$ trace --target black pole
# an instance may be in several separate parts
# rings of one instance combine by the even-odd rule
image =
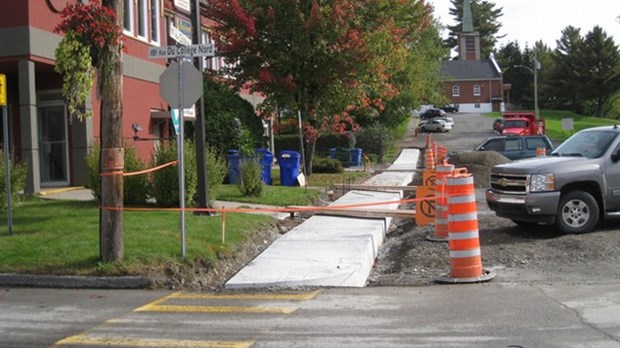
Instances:
[[[198,179],[197,186],[197,199],[196,204],[198,208],[209,208],[208,183],[208,176],[206,162],[206,147],[205,124],[204,101],[203,96],[195,103],[196,111],[195,131],[197,174]],[[201,24],[200,0],[195,0],[191,2],[192,10],[192,40],[194,44],[200,44],[202,35]],[[202,74],[204,70],[202,57],[196,57],[193,62]],[[212,215],[209,212],[204,215]]]

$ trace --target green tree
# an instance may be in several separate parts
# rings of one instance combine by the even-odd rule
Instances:
[[[258,147],[264,147],[262,136],[263,132],[262,120],[257,116],[252,105],[247,101],[242,98],[223,80],[212,74],[205,74],[203,84],[204,92],[203,96],[205,106],[205,129],[206,141],[208,145],[222,153],[226,153],[226,150],[237,148],[236,138],[239,136],[239,132],[236,128],[236,118],[240,123],[242,128],[248,130],[251,137],[251,146]],[[186,125],[188,138],[193,137],[194,131],[192,123]]]
[[[553,54],[553,59],[555,62],[555,67],[551,73],[549,84],[555,91],[554,102],[555,106],[563,109],[567,108],[577,113],[581,112],[581,107],[578,98],[578,83],[577,61],[578,53],[583,43],[579,29],[572,26],[568,26],[562,30],[562,35],[560,39],[556,41],[556,47]]]
[[[587,33],[578,53],[576,61],[577,81],[579,81],[577,87],[579,94],[584,100],[588,104],[592,105],[592,112],[599,117],[603,116],[604,105],[610,100],[610,98],[620,90],[620,53],[617,46],[614,42],[601,27],[595,26],[591,31]]]
[[[532,80],[531,74],[526,70],[521,68],[517,68],[514,66],[528,66],[523,53],[518,42],[516,41],[512,41],[505,45],[502,45],[496,54],[496,59],[503,71],[503,78],[505,83],[509,83],[511,85],[510,92],[510,99],[508,102],[512,104],[523,104],[525,96],[528,92],[529,85]]]
[[[496,8],[495,3],[484,0],[470,0],[473,24],[473,29],[480,34],[480,41],[481,57],[488,57],[490,53],[494,51],[494,48],[499,39],[503,38],[506,35],[498,35],[502,25],[499,21],[499,17],[503,16],[502,8]],[[445,45],[451,49],[458,47],[458,35],[463,29],[463,0],[450,0],[452,5],[449,12],[456,22],[454,25],[447,26],[449,32],[449,36],[445,41]]]

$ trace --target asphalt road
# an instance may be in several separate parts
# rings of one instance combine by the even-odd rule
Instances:
[[[173,293],[166,291],[104,290],[2,289],[0,303],[0,344],[3,348],[16,347],[84,346],[131,347],[432,347],[602,347],[617,348],[620,344],[618,294],[618,283],[561,286],[495,283],[420,287],[379,287],[348,289],[336,288],[300,292],[290,295],[281,292],[261,293],[249,292],[223,295]]]
[[[575,347],[620,348],[620,284],[617,277],[611,279],[521,282],[505,277],[481,284],[457,285],[435,285],[420,287],[394,287],[303,289],[296,291],[201,293],[181,293],[159,290],[127,290],[0,288],[0,347],[197,347],[514,347]],[[435,135],[435,140],[447,144],[452,151],[471,150],[482,138],[493,135],[491,128],[492,120],[469,114],[455,115],[456,129],[480,135],[463,138],[456,132]]]

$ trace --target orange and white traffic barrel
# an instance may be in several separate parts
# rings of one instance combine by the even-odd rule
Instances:
[[[473,176],[469,174],[457,174],[446,177],[446,186],[448,217],[448,240],[451,269],[450,274],[441,276],[435,280],[444,283],[468,283],[489,281],[496,276],[492,273],[482,269],[480,246],[479,241],[477,211]]]
[[[447,196],[446,193],[446,178],[454,173],[455,166],[451,164],[445,164],[443,165],[437,165],[435,169],[435,177],[436,175],[435,186],[436,197],[435,204],[435,225],[434,232],[426,238],[426,240],[447,242],[449,233],[448,222]]]

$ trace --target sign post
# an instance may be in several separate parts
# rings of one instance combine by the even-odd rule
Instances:
[[[6,75],[0,73],[0,107],[2,108],[3,126],[3,150],[5,170],[5,186],[7,201],[7,222],[9,235],[12,235],[12,225],[11,184],[9,141],[9,130],[7,110],[7,98]]]
[[[174,40],[187,46],[169,46],[149,49],[149,58],[177,58],[177,62],[172,62],[160,77],[160,94],[169,105],[177,105],[178,126],[177,152],[179,164],[178,169],[179,187],[181,243],[181,253],[184,258],[186,254],[185,211],[185,185],[184,162],[184,109],[191,107],[199,99],[203,92],[202,73],[191,64],[184,64],[184,61],[196,56],[214,56],[214,45],[191,45],[191,40],[178,30],[172,31]],[[172,113],[172,117],[176,116]]]

